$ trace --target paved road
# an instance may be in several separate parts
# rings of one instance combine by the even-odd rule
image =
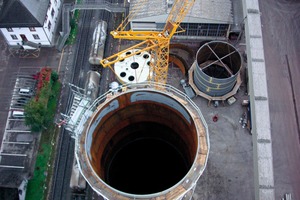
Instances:
[[[300,7],[300,0],[260,0],[260,8],[262,15],[262,27],[264,43],[267,78],[270,108],[271,129],[272,133],[273,149],[274,176],[275,182],[275,195],[276,199],[280,199],[284,193],[291,192],[293,199],[300,199],[300,149],[299,140],[300,132],[299,127],[300,109],[299,105],[300,101],[300,91],[298,85],[300,85]]]

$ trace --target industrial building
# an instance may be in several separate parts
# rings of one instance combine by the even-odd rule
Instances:
[[[178,34],[172,39],[179,39],[212,40],[224,40],[228,38],[231,33],[238,33],[242,30],[240,24],[243,20],[242,7],[242,1],[232,0],[219,0],[215,1],[205,0],[196,0],[190,11],[180,25],[185,31]],[[162,30],[174,1],[172,0],[154,0],[150,1],[146,0],[141,1],[139,0],[130,0],[130,11],[135,12],[134,18],[130,19],[131,29],[134,30]]]

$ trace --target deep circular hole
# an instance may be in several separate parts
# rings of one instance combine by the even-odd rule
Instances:
[[[128,79],[129,81],[133,81],[135,79],[134,76],[129,76]]]
[[[149,57],[149,55],[148,54],[144,54],[143,57],[144,59],[148,59]]]
[[[133,69],[137,69],[139,67],[139,63],[135,62],[131,63],[131,68]]]
[[[125,72],[121,72],[120,75],[121,77],[125,77],[126,75],[126,73]]]
[[[132,124],[116,134],[121,135],[128,135],[117,143],[115,143],[113,148],[108,156],[107,164],[108,168],[106,169],[105,180],[109,185],[121,191],[134,194],[149,194],[164,190],[172,186],[181,180],[184,175],[188,172],[189,166],[187,158],[189,156],[181,154],[184,151],[180,145],[181,141],[173,130],[161,124],[155,123],[142,122],[137,124]]]
[[[215,42],[209,42],[200,47],[200,48],[197,53],[197,61],[199,65],[203,65],[205,62],[210,61],[216,61],[221,58],[222,63],[224,63],[231,70],[234,75],[239,72],[239,71],[241,67],[241,57],[238,51],[235,47],[228,43],[224,42],[219,42],[213,41]]]
[[[180,183],[191,168],[194,162],[198,147],[198,136],[195,124],[186,108],[175,99],[171,98],[165,94],[151,91],[136,91],[134,92],[124,93],[112,99],[103,106],[97,113],[93,119],[85,140],[86,152],[90,163],[94,171],[100,179],[114,190],[125,192],[131,195],[137,195],[152,194],[162,192]]]
[[[129,51],[124,54],[129,55],[132,53]]]
[[[150,61],[149,62],[148,60],[147,65],[150,66]]]

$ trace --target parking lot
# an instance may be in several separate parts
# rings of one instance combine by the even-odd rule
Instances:
[[[42,49],[38,58],[23,58],[15,57],[11,55],[4,39],[2,35],[0,35],[0,45],[1,49],[0,54],[0,95],[1,93],[0,103],[1,107],[0,108],[0,141],[2,140],[6,125],[6,121],[12,114],[8,112],[15,110],[22,111],[25,103],[29,100],[34,93],[35,84],[34,75],[43,67],[47,66],[56,69],[58,68],[61,54],[59,53],[53,48]],[[19,94],[21,88],[24,93],[23,95]],[[26,95],[27,90],[31,90]]]
[[[24,115],[24,105],[35,95],[36,79],[35,75],[39,72],[41,68],[47,66],[57,69],[59,61],[60,55],[55,49],[48,48],[46,51],[41,50],[39,58],[28,57],[26,58],[21,58],[17,56],[13,56],[10,52],[1,34],[0,37],[0,44],[1,48],[0,55],[0,92],[1,96],[0,101],[0,156],[0,185],[6,187],[17,188],[21,185],[22,187],[27,184],[21,184],[24,179],[32,177],[34,169],[34,165],[39,142],[40,134],[33,134],[25,124]],[[20,188],[18,189],[22,190],[25,188]],[[25,194],[25,192],[20,193]]]

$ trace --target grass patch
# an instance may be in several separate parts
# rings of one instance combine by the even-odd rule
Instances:
[[[70,23],[71,29],[69,37],[66,42],[66,44],[74,44],[75,42],[76,37],[78,30],[78,21],[80,14],[79,10],[75,10],[73,17],[71,19]]]
[[[30,180],[27,187],[26,200],[40,200],[44,199],[44,190],[46,186],[45,180],[46,180],[48,168],[47,164],[51,153],[51,144],[47,143],[42,143],[41,141],[35,167],[34,175],[33,179]],[[46,135],[47,134],[43,134],[42,137]]]
[[[55,147],[54,144],[55,139],[59,133],[59,129],[53,125],[46,130],[42,133],[40,142],[40,146],[38,150],[38,153],[35,166],[34,175],[32,179],[28,182],[26,197],[26,200],[39,200],[46,199],[47,195],[49,191],[49,184],[51,180],[52,174],[53,176],[54,154]]]
[[[39,200],[46,199],[48,192],[49,186],[53,172],[54,157],[55,145],[54,145],[59,132],[59,130],[53,122],[55,116],[61,87],[61,83],[58,81],[51,81],[51,88],[49,98],[47,102],[47,110],[46,114],[51,118],[52,122],[47,128],[42,131],[41,136],[38,152],[35,165],[34,175],[32,179],[28,183],[26,196],[26,200]]]

